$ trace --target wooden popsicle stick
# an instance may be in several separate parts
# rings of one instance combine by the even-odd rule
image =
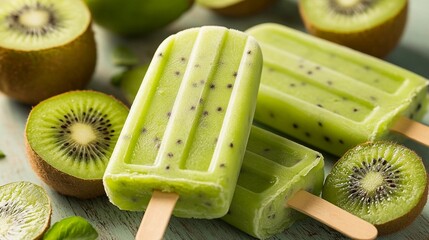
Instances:
[[[160,240],[162,239],[169,222],[172,213],[178,199],[179,199],[179,195],[175,193],[167,193],[155,190],[152,195],[151,199],[146,210],[139,228],[136,236],[136,240],[144,240],[148,239],[155,240]]]
[[[300,190],[291,198],[286,202],[286,207],[290,207],[307,215],[325,224],[347,236],[353,239],[368,240],[375,239],[378,233],[377,229],[371,224],[323,199],[303,190]]]
[[[427,146],[429,146],[429,126],[420,123],[402,116],[393,126],[391,130],[399,133],[408,137],[409,138],[421,143]]]

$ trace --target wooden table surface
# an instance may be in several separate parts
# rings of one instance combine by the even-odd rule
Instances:
[[[24,128],[30,107],[11,100],[0,94],[0,149],[6,154],[6,158],[0,160],[0,185],[15,181],[30,181],[43,186],[48,192],[52,200],[53,210],[52,221],[55,222],[65,217],[73,215],[79,215],[89,220],[99,232],[99,239],[133,239],[143,214],[142,212],[131,212],[121,211],[111,204],[106,197],[85,201],[59,195],[38,179],[28,164],[24,149]],[[303,30],[302,24],[297,11],[296,0],[281,0],[275,6],[256,16],[242,19],[235,19],[220,17],[198,6],[194,7],[177,21],[165,28],[147,37],[135,39],[123,39],[108,33],[96,26],[95,27],[98,50],[98,62],[96,72],[93,79],[88,88],[113,94],[122,99],[121,93],[109,84],[110,77],[120,69],[112,67],[111,57],[112,49],[120,45],[127,46],[137,54],[142,62],[150,60],[154,51],[162,40],[171,34],[186,28],[204,25],[221,25],[241,30],[245,30],[256,24],[266,22],[275,22]],[[429,17],[427,13],[429,6],[429,0],[410,0],[409,18],[406,30],[399,46],[387,57],[388,61],[415,72],[429,79]],[[173,217],[165,235],[165,239],[251,239],[253,238],[219,220],[206,220],[182,219]],[[311,219],[307,219],[296,223],[282,234],[276,235],[271,239],[345,239],[342,235]],[[414,240],[429,239],[429,204],[426,205],[422,213],[412,225],[400,232],[379,239],[409,239]],[[423,157],[427,170],[429,166],[429,148],[409,142],[405,142],[407,146],[416,150]],[[327,173],[335,159],[325,153]],[[429,125],[429,113],[422,122]]]

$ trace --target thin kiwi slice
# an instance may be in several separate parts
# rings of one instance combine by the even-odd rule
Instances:
[[[48,228],[50,224],[51,214],[52,210],[50,200],[45,190],[41,187],[33,183],[20,181],[22,182],[15,182],[0,186],[0,239],[40,239]]]
[[[113,97],[100,92],[92,91],[72,91],[55,96],[43,101],[34,107],[30,113],[27,122],[25,131],[27,155],[33,169],[39,176],[43,180],[54,189],[62,194],[84,199],[96,197],[105,194],[102,182],[102,177],[112,152],[128,113],[128,108]]]
[[[409,225],[421,212],[427,201],[428,189],[428,177],[421,158],[413,151],[403,146],[390,142],[382,141],[362,144],[350,150],[336,163],[327,177],[322,193],[323,198],[375,225],[380,235],[388,234],[402,229]]]
[[[299,5],[300,13],[307,29],[310,33],[317,36],[349,47],[362,52],[378,57],[384,57],[396,46],[399,41],[405,27],[406,22],[408,1],[404,0],[322,0],[315,1],[310,0],[300,0]]]
[[[91,79],[96,63],[96,47],[93,32],[91,26],[91,15],[87,6],[80,0],[66,0],[62,1],[52,0],[1,0],[0,5],[0,90],[10,97],[26,103],[33,104],[54,95],[74,89],[82,89]]]

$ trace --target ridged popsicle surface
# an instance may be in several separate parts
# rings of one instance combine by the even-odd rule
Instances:
[[[257,42],[251,37],[241,32],[220,27],[210,26],[185,30],[169,37],[161,44],[154,56],[134,102],[104,177],[105,187],[110,200],[121,209],[132,210],[144,210],[154,189],[178,193],[180,197],[173,214],[182,217],[209,218],[219,217],[225,214],[229,206],[234,190],[253,118],[262,65],[262,56]]]
[[[400,116],[404,116],[418,120],[423,114],[428,81],[420,76],[381,60],[280,25],[268,23],[255,26],[245,32],[255,37],[260,45],[264,56],[264,64],[255,117],[257,121],[274,128],[318,148],[340,156],[347,150],[360,143],[385,137],[389,129]]]

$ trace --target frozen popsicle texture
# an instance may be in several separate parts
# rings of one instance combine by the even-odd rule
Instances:
[[[421,77],[391,64],[358,52],[276,24],[261,24],[246,31],[256,38],[260,45],[264,56],[264,64],[255,116],[256,120],[333,154],[340,155],[353,146],[368,140],[380,139],[384,137],[394,122],[401,116],[417,119],[422,116],[428,82]]]
[[[227,212],[236,184],[253,118],[262,66],[262,57],[257,41],[242,32],[212,26],[185,30],[169,37],[160,45],[155,54],[131,108],[127,119],[104,176],[104,182],[107,194],[112,202],[120,208],[126,210],[145,210],[153,191],[176,192],[180,197],[172,214],[180,217],[211,218],[220,217]]]
[[[292,224],[303,215],[292,209],[285,207],[286,201],[290,198],[300,189],[306,190],[318,196],[320,194],[323,183],[324,175],[324,165],[323,156],[319,153],[280,136],[257,127],[252,127],[243,164],[231,206],[227,215],[223,217],[225,221],[253,236],[263,239],[281,232]]]

